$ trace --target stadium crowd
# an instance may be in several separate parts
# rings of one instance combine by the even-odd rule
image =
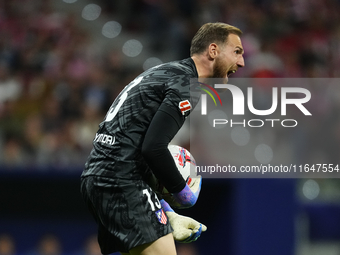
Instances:
[[[63,245],[60,239],[56,235],[52,234],[44,234],[38,239],[36,244],[32,244],[31,250],[27,252],[21,252],[16,245],[16,240],[10,235],[6,234],[2,234],[0,237],[0,255],[17,255],[21,254],[30,255],[61,255],[65,254],[72,255],[102,255],[98,244],[96,235],[89,236],[80,247],[79,250],[72,252],[67,252],[63,249]]]
[[[107,54],[98,50],[95,38],[79,24],[80,14],[54,11],[51,1],[3,0],[0,3],[0,159],[1,169],[16,169],[12,166],[21,167],[52,167],[82,166],[91,148],[92,140],[99,124],[117,93],[137,74],[143,71],[142,65],[137,68],[121,58],[130,58],[113,49]],[[97,0],[104,14],[113,18],[122,17],[119,21],[124,29],[137,35],[148,35],[150,39],[149,51],[164,61],[189,57],[190,39],[202,23],[214,21],[226,22],[241,28],[244,32],[242,39],[245,50],[246,67],[235,75],[244,77],[340,77],[340,2],[333,0],[314,1],[292,0],[288,1],[242,0],[231,3],[219,0],[209,1],[199,0],[173,1],[167,0],[111,1]],[[340,108],[339,102],[334,107],[333,102],[324,103],[315,115],[321,122],[330,119]],[[340,134],[334,130],[324,134],[322,140],[340,140]],[[340,126],[339,118],[332,118],[332,125]],[[163,56],[165,52],[174,58],[168,60]]]
[[[110,49],[98,49],[97,39],[82,25],[81,10],[71,13],[67,7],[75,1],[63,0],[65,10],[59,12],[53,7],[55,3],[50,0],[0,0],[0,172],[36,169],[47,170],[53,168],[80,172],[92,146],[92,141],[98,126],[112,102],[122,88],[144,69],[141,65],[129,64],[130,58],[114,47]],[[245,51],[245,67],[236,73],[235,77],[340,78],[340,0],[239,0],[232,3],[221,0],[140,0],[116,1],[94,0],[102,9],[102,14],[120,23],[126,32],[149,39],[144,49],[164,62],[188,57],[191,38],[203,23],[218,21],[229,23],[242,29],[244,33],[242,40]],[[321,157],[331,162],[338,162],[340,146],[340,94],[328,93],[322,89],[314,88],[313,97],[315,104],[310,106],[313,113],[313,120],[304,130],[296,129],[290,138],[273,139],[278,143],[293,143],[296,157],[304,163]],[[28,254],[65,254],[58,239],[49,236],[36,245],[36,249]],[[12,255],[19,254],[15,249],[20,242],[5,233],[0,233],[0,255]],[[76,254],[98,255],[97,243],[89,239]],[[178,254],[198,254],[194,246],[178,246]],[[270,91],[263,89],[264,96],[271,98]],[[52,253],[41,252],[45,246]],[[117,42],[111,39],[112,46]]]

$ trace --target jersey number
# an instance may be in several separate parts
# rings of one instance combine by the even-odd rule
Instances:
[[[140,83],[143,78],[143,76],[132,81],[130,85],[121,96],[118,100],[119,100],[118,105],[117,103],[116,107],[111,107],[106,117],[105,121],[107,122],[112,120],[116,115],[122,105],[126,99],[128,95],[128,92],[134,87]]]
[[[144,189],[143,191],[143,195],[144,193],[147,197],[149,203],[151,207],[152,211],[155,211],[155,204],[157,208],[160,209],[161,207],[161,205],[158,198],[156,194],[154,192],[155,196],[155,200],[157,201],[154,202],[152,201],[150,191],[149,193],[148,189]]]

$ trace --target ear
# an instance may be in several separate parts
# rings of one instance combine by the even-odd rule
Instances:
[[[215,43],[211,43],[208,48],[208,52],[209,58],[214,59],[216,58],[219,52],[219,49],[217,44]]]

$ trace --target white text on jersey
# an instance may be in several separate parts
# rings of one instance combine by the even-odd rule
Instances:
[[[115,137],[110,135],[102,134],[100,134],[96,133],[95,137],[94,142],[98,142],[105,143],[111,145],[113,145],[115,142]]]

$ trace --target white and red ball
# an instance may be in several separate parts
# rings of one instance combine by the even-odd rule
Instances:
[[[198,177],[195,171],[196,163],[194,158],[189,151],[182,147],[177,145],[169,145],[168,148],[178,170],[186,182],[189,186],[189,188],[193,178]],[[169,206],[174,206],[172,196],[167,190],[161,182],[152,174],[148,182],[151,188],[161,195],[163,199],[164,199],[171,205]]]
[[[194,158],[189,151],[182,147],[177,145],[169,145],[168,148],[180,173],[189,186],[192,180],[191,177],[195,177],[195,170],[196,162]],[[167,202],[171,205],[171,195],[164,186],[160,184],[159,189],[162,195]]]
[[[184,180],[188,182],[188,178],[189,178],[191,173],[193,174],[195,170],[196,162],[194,158],[189,151],[182,147],[177,145],[169,145],[168,148],[173,158],[178,169],[182,176],[183,176]]]

